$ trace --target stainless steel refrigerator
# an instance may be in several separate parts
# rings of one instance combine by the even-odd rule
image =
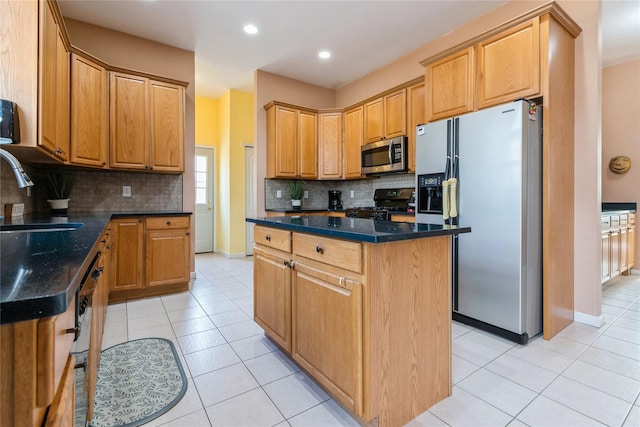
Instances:
[[[455,236],[453,247],[453,319],[490,331],[514,341],[525,344],[530,338],[542,332],[541,195],[541,139],[542,117],[535,105],[522,100],[416,127],[416,220],[420,222],[471,226],[471,233]],[[457,215],[444,221],[442,215],[453,214]],[[455,182],[455,200],[449,200],[454,193],[451,184]],[[456,211],[449,210],[454,203]]]

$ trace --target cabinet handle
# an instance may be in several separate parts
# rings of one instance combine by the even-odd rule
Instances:
[[[168,226],[172,225],[171,224],[171,221],[167,221],[166,224]]]
[[[323,254],[324,250],[322,247],[318,246],[316,246],[316,252],[320,254]]]
[[[283,262],[285,266],[291,268],[290,263],[288,260],[284,260],[284,262]]]
[[[190,235],[190,232],[187,232],[185,233],[187,237],[188,236]]]
[[[271,241],[271,237],[270,235],[266,235],[265,238],[267,241]]]
[[[82,368],[84,372],[85,371],[86,371],[87,366],[87,362],[86,360],[81,363],[74,365],[74,369],[78,369]]]
[[[106,162],[102,162],[102,166],[106,166]]]

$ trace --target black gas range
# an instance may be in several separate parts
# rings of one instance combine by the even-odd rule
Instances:
[[[352,218],[366,218],[378,220],[389,220],[392,212],[411,212],[415,206],[415,192],[414,188],[397,188],[395,189],[376,189],[374,192],[374,198],[375,206],[348,208],[345,211],[345,216]]]

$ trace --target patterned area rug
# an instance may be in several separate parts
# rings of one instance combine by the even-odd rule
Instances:
[[[165,413],[181,400],[187,389],[187,380],[173,343],[164,338],[144,338],[119,344],[102,351],[98,374],[93,418],[90,427],[139,426]]]

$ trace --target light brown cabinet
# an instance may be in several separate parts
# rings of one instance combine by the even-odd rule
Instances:
[[[401,89],[364,104],[364,143],[376,142],[382,139],[392,138],[398,136],[406,135],[406,89]]]
[[[190,253],[190,217],[186,216],[141,217],[112,219],[113,242],[112,248],[112,277],[110,284],[109,301],[120,301],[187,290],[190,277],[189,265]]]
[[[265,106],[267,114],[267,178],[301,178],[316,179],[318,174],[317,112],[271,102]]]
[[[70,57],[64,41],[63,31],[58,24],[53,10],[48,1],[40,1],[40,29],[39,60],[40,72],[39,109],[39,145],[49,153],[63,162],[67,162],[69,155],[69,142],[70,68]]]
[[[362,359],[363,349],[362,312],[363,308],[362,295],[362,285],[341,272],[337,273],[327,271],[322,266],[314,267],[299,259],[294,268],[292,299],[292,358],[347,407],[358,415],[362,415],[363,396],[362,383],[363,368]]]
[[[110,295],[124,291],[129,291],[143,288],[143,235],[144,231],[143,220],[140,216],[130,218],[121,218],[112,220],[112,254],[113,272],[110,283]]]
[[[318,114],[318,141],[319,151],[318,159],[319,179],[343,179],[343,149],[342,118],[343,115],[341,111],[323,111]]]
[[[71,355],[68,356],[63,374],[61,378],[61,383],[58,391],[47,413],[44,427],[74,427],[75,423],[75,372],[74,374],[75,358]]]
[[[530,97],[540,93],[540,44],[539,17],[527,21],[480,42],[477,46],[477,108],[483,108],[522,98]]]
[[[425,66],[426,110],[426,121],[430,122],[472,111],[474,107],[475,57],[474,47],[468,48],[454,53]]]
[[[70,163],[80,165],[101,168],[108,168],[108,148],[109,144],[108,135],[109,130],[108,105],[108,73],[102,65],[73,53],[72,57],[71,84],[71,140]]]
[[[145,77],[115,72],[110,72],[110,148],[109,159],[110,167],[134,170],[146,170],[160,172],[182,172],[184,168],[184,87],[153,81]]]
[[[153,288],[164,287],[188,283],[190,276],[189,268],[190,240],[190,217],[154,217],[145,219],[145,288]]]
[[[40,426],[44,424],[48,407],[52,405],[61,392],[66,392],[73,381],[73,375],[68,376],[69,369],[70,353],[74,337],[73,329],[75,325],[75,299],[72,299],[66,312],[56,316],[0,325],[0,358],[2,365],[0,372],[0,384],[2,388],[0,395],[0,426]],[[60,418],[68,419],[66,412]],[[65,412],[64,408],[59,410]]]
[[[364,131],[363,127],[364,121],[364,111],[362,106],[345,111],[344,116],[345,125],[344,136],[344,177],[347,179],[362,178],[361,171],[361,149],[364,139]]]
[[[635,214],[626,212],[616,213],[607,212],[601,215],[601,237],[602,241],[601,270],[601,282],[603,283],[614,278],[620,274],[629,274],[635,262]]]
[[[425,62],[425,82],[427,89],[426,118],[429,122],[457,115],[522,98],[529,98],[541,93],[541,64],[540,45],[542,41],[540,33],[540,17],[535,17],[480,41],[475,45],[452,53],[444,57]]]

